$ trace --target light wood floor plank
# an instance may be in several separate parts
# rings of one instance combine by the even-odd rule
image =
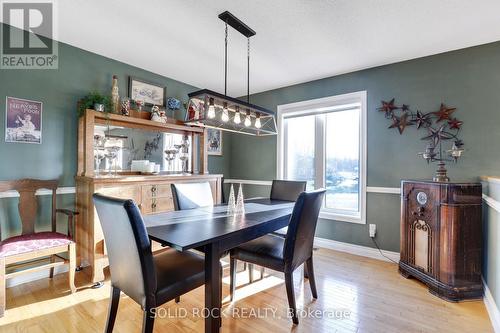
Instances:
[[[372,333],[411,332],[494,332],[482,301],[455,303],[449,303],[431,295],[419,281],[405,279],[399,275],[395,264],[324,249],[315,252],[315,268],[319,298],[313,301],[307,280],[302,279],[303,272],[299,268],[294,275],[298,309],[326,311],[320,318],[302,318],[300,324],[294,327],[286,316],[287,300],[283,275],[266,270],[266,277],[249,285],[247,272],[238,273],[236,299],[232,304],[227,301],[229,282],[226,269],[223,288],[224,314],[222,332],[241,333],[327,332]],[[65,273],[58,275],[52,280],[44,279],[7,289],[7,310],[4,318],[0,318],[0,332],[79,332],[102,332],[106,319],[110,287],[108,282],[101,289],[91,289],[86,275],[82,272],[76,274],[78,293],[70,294]],[[199,288],[182,297],[180,305],[171,301],[160,308],[159,313],[170,314],[167,318],[157,319],[155,323],[155,332],[169,332],[178,333],[203,332],[204,322],[203,317],[193,315],[193,311],[202,309],[204,305],[204,288]],[[139,332],[141,328],[142,312],[136,303],[122,293],[115,328],[115,332]],[[341,319],[329,317],[333,311],[347,311],[349,316]],[[243,311],[259,314],[263,317],[240,318]],[[263,316],[266,309],[276,311],[276,316]],[[183,310],[187,313],[186,317],[179,318]]]

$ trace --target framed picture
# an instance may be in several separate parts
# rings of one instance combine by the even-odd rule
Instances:
[[[133,100],[139,100],[143,101],[147,106],[156,105],[166,107],[166,88],[159,85],[141,80],[134,77],[129,77],[129,97]]]
[[[222,156],[222,131],[217,129],[208,128],[207,131],[207,142],[208,148],[207,146],[208,155],[211,155]]]
[[[11,97],[6,97],[6,116],[5,141],[15,143],[26,143],[41,144],[42,140],[42,115],[43,103],[41,102]]]

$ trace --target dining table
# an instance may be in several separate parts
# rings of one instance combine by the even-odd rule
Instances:
[[[260,237],[287,226],[294,207],[294,202],[259,198],[244,201],[244,212],[235,213],[225,205],[217,205],[186,210],[166,212],[143,216],[147,231],[150,239],[180,251],[186,251],[202,248],[205,255],[205,308],[203,312],[205,319],[205,333],[212,333],[219,332],[222,323],[221,272],[220,259],[222,254],[244,243]]]

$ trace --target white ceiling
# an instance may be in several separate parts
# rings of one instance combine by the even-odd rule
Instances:
[[[224,84],[223,70],[224,24],[216,16],[228,9],[258,33],[251,40],[251,93],[258,92],[362,69],[500,40],[500,1],[496,0],[260,0],[253,1],[232,0],[59,0],[58,4],[59,40],[96,53],[199,87],[223,92]],[[228,95],[241,96],[246,94],[246,38],[230,28],[229,37],[229,58]]]

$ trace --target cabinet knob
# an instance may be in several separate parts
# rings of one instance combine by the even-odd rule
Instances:
[[[156,185],[151,187],[151,192],[153,192],[153,193],[157,191],[157,186]]]
[[[412,215],[416,216],[423,217],[424,215],[425,208],[421,206],[417,208],[417,211],[412,212]]]

